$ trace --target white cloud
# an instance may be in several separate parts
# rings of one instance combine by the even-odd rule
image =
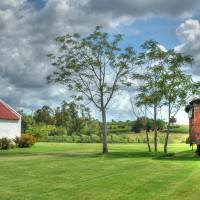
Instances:
[[[177,35],[180,41],[182,41],[182,44],[176,47],[175,48],[176,51],[188,54],[192,56],[194,56],[193,57],[195,61],[195,65],[191,68],[188,69],[188,72],[195,75],[200,75],[200,69],[199,71],[200,63],[200,39],[200,25],[198,20],[188,19],[190,20],[186,20],[184,24],[183,22],[176,30]]]
[[[189,125],[189,119],[187,113],[183,110],[185,109],[183,109],[179,111],[175,117],[177,120],[176,124],[177,123],[178,124]]]
[[[163,52],[167,52],[167,49],[162,45],[158,45],[158,46]]]
[[[196,38],[199,37],[200,37],[200,25],[198,20],[196,20],[188,19],[190,20],[186,20],[185,23],[183,23],[178,27],[176,31],[177,33],[178,38],[182,41],[184,42],[186,41],[195,42]]]

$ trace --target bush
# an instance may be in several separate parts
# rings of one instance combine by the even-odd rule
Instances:
[[[61,136],[54,135],[53,138],[53,142],[63,142],[63,137]]]
[[[21,137],[17,137],[13,140],[17,146],[17,147],[22,148],[27,148],[33,146],[37,140],[34,136],[26,134],[22,134]]]
[[[136,140],[131,138],[129,138],[129,142],[132,143],[136,143]]]
[[[141,133],[139,132],[143,129],[143,125],[142,121],[138,118],[137,120],[133,122],[131,131],[134,131],[136,133]]]
[[[97,143],[101,142],[101,140],[100,136],[93,134],[91,136],[91,142],[93,143]]]
[[[91,137],[87,135],[81,135],[81,142],[84,143],[91,143]]]
[[[72,136],[64,136],[66,140],[66,142],[71,143],[73,142]]]
[[[142,140],[144,141],[141,142],[146,143],[147,143],[147,138],[143,138]]]
[[[53,136],[57,135],[58,136],[62,136],[67,135],[67,131],[66,128],[62,127],[57,127],[57,128],[54,126],[50,125],[46,126],[49,127],[49,131],[48,134],[49,136]]]
[[[107,143],[112,143],[112,139],[111,136],[107,136]],[[102,138],[103,140],[103,135]]]
[[[11,146],[12,140],[5,137],[3,138],[1,138],[0,141],[0,149],[7,149],[11,148]]]
[[[76,135],[73,135],[72,138],[73,142],[77,143],[81,143],[81,137]]]
[[[112,134],[114,135],[111,136],[112,142],[113,143],[118,143],[122,142],[120,136]]]
[[[188,144],[190,144],[190,139],[189,135],[186,139],[185,143]]]

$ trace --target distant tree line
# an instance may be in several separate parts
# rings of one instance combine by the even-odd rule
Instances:
[[[74,102],[69,102],[63,101],[60,106],[53,109],[45,104],[41,109],[36,110],[32,115],[26,115],[22,109],[18,111],[22,117],[22,133],[26,133],[37,137],[52,136],[57,135],[61,136],[62,135],[70,135],[74,134],[79,135],[81,134],[88,135],[94,134],[99,135],[100,133],[100,129],[101,123],[93,118],[92,117],[90,108],[83,105],[79,105]]]
[[[149,119],[151,118],[146,117],[146,125],[145,122],[145,117],[138,117],[137,120],[133,121],[132,124],[132,129],[130,129],[136,133],[140,133],[143,130],[147,130],[147,132],[154,131],[155,128],[154,123],[154,119]],[[156,121],[156,125],[157,131],[161,130],[165,127],[166,123],[164,120],[158,119]]]

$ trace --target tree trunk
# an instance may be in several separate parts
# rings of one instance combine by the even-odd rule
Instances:
[[[196,155],[197,154],[199,157],[200,155],[200,145],[197,145]]]
[[[146,135],[148,147],[149,152],[151,152],[151,147],[150,146],[148,133],[147,126],[146,113],[146,104],[145,106],[145,125]]]
[[[106,121],[106,113],[105,108],[102,108],[102,116],[103,130],[103,153],[108,153],[107,140],[107,136]]]
[[[169,104],[168,107],[169,105],[168,110],[169,110],[168,113],[168,123],[167,134],[165,140],[164,149],[164,153],[167,153],[167,147],[169,135],[170,127],[170,115],[171,115],[170,102]]]
[[[155,128],[154,132],[155,130],[154,141],[154,149],[156,153],[157,151],[157,124],[156,119],[157,121],[157,115],[156,117],[157,113],[157,105],[155,102],[154,107],[154,130]]]

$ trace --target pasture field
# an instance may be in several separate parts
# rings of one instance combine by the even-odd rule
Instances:
[[[168,154],[163,154],[163,144],[159,144],[158,153],[148,153],[146,144],[109,144],[109,154],[105,155],[101,154],[102,148],[102,144],[58,143],[43,143],[41,142],[30,148],[26,149],[12,149],[0,151],[0,200],[38,200],[42,199],[47,200],[55,199],[84,200],[105,200],[116,200],[150,199],[155,200],[162,199],[167,200],[174,199],[178,200],[189,199],[199,199],[200,193],[199,187],[200,183],[199,175],[200,167],[200,158],[194,154],[188,144],[168,144]]]
[[[185,142],[189,135],[189,133],[169,133],[169,141],[170,145],[172,143],[176,144],[185,143]],[[136,139],[134,140],[138,141],[138,139],[147,141],[146,140],[146,134],[144,130],[142,131],[140,132],[142,133],[127,132],[129,133],[120,133],[121,135],[124,134],[131,138],[132,139]],[[158,130],[158,143],[162,143],[164,144],[165,139],[166,135],[167,134],[163,132],[159,132]],[[154,131],[151,131],[147,134],[149,134],[150,144],[151,142],[153,146],[154,138]]]

